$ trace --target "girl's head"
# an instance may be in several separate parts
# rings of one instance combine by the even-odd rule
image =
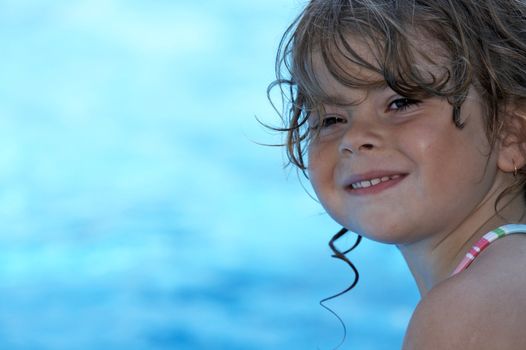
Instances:
[[[526,2],[518,0],[432,0],[428,1],[406,0],[312,0],[284,35],[277,60],[278,80],[272,85],[281,85],[291,101],[287,122],[289,131],[287,139],[289,161],[303,169],[307,168],[304,159],[304,141],[308,141],[310,136],[306,121],[311,111],[328,100],[315,78],[312,55],[317,52],[332,75],[344,85],[352,87],[366,87],[374,83],[349,74],[343,64],[348,61],[379,74],[393,90],[403,95],[432,95],[446,97],[454,108],[456,118],[470,86],[476,87],[483,100],[486,109],[485,120],[489,138],[493,140],[504,121],[499,112],[508,104],[521,104],[526,97]],[[373,63],[353,51],[353,42],[357,39],[367,43],[374,52]],[[433,72],[422,71],[419,67],[422,60],[441,67],[443,71]]]
[[[278,78],[272,86],[278,85],[289,100],[290,109],[285,113],[287,154],[291,163],[310,173],[317,194],[332,216],[348,228],[368,230],[356,222],[346,221],[336,210],[343,205],[337,201],[323,177],[332,176],[332,186],[345,185],[366,175],[377,180],[393,175],[411,178],[427,189],[434,185],[449,186],[460,191],[464,188],[432,176],[433,171],[440,172],[463,185],[474,183],[473,193],[485,194],[492,190],[497,172],[508,173],[525,165],[523,118],[526,113],[526,1],[517,0],[312,0],[285,34],[280,47],[277,64]],[[366,203],[366,195],[353,201],[353,211]],[[513,191],[524,185],[523,175],[515,177]],[[431,194],[440,200],[441,188],[436,188]],[[331,147],[339,152],[331,164]],[[463,202],[482,200],[473,194]],[[350,179],[338,173],[355,174]],[[346,134],[355,129],[353,138]],[[416,198],[426,193],[412,193]],[[367,131],[358,135],[360,128]],[[395,238],[376,237],[381,240]],[[305,160],[308,152],[310,163]],[[449,124],[442,123],[446,117]]]

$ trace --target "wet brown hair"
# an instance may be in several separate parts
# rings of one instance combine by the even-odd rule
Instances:
[[[286,133],[285,145],[289,162],[304,171],[307,166],[304,159],[306,147],[312,133],[307,124],[307,120],[312,110],[324,102],[332,102],[320,87],[313,66],[313,53],[318,51],[331,75],[343,85],[356,88],[366,88],[379,83],[365,80],[350,74],[345,68],[345,63],[350,62],[378,74],[391,89],[403,96],[416,97],[440,96],[446,98],[453,107],[452,121],[461,128],[460,110],[470,87],[475,87],[485,103],[485,122],[488,139],[494,144],[500,129],[506,124],[502,111],[504,106],[514,103],[524,104],[526,100],[526,1],[521,0],[312,0],[286,31],[281,41],[276,61],[276,79],[269,87],[269,95],[275,86],[279,88],[286,104],[282,115],[284,127],[277,129]],[[375,54],[375,62],[369,62],[355,52],[352,46],[353,36],[367,43]],[[440,73],[420,69],[422,60],[441,67]],[[425,42],[437,44],[442,57],[437,57],[437,50],[429,52],[430,46]]]

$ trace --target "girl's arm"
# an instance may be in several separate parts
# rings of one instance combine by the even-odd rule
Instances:
[[[487,349],[511,350],[526,349],[526,292],[523,288],[526,284],[526,248],[524,235],[504,239],[479,257],[468,270],[437,285],[420,302],[411,320],[404,342],[403,350],[447,350],[451,349],[476,350]]]

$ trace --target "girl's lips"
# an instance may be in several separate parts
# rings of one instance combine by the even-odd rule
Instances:
[[[385,174],[372,175],[368,175],[367,177],[362,176],[358,177],[353,181],[348,184],[345,188],[347,192],[353,195],[370,195],[378,193],[395,186],[402,181],[403,181],[408,174],[393,174],[389,175]],[[363,180],[358,179],[362,178]]]

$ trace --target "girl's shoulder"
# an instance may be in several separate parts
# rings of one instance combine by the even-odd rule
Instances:
[[[425,349],[526,349],[526,334],[524,327],[526,320],[526,234],[514,234],[494,242],[484,251],[479,256],[467,270],[444,281],[433,288],[419,303],[411,320],[404,343],[404,350]]]

